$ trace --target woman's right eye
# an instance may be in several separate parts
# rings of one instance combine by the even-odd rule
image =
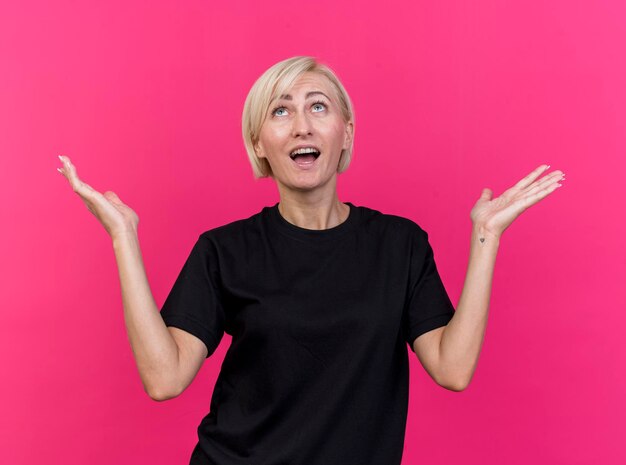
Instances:
[[[276,113],[281,110],[285,110],[285,107],[279,107],[275,108],[272,112],[272,114],[278,116],[282,116]]]

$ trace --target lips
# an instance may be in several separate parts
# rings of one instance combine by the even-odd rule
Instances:
[[[313,165],[316,161],[317,157],[312,154],[307,154],[303,155],[300,155],[296,156],[293,160],[296,165],[302,168],[305,167],[309,167]]]
[[[290,153],[290,157],[294,160],[298,157],[305,157],[310,158],[312,155],[316,160],[321,153],[320,149],[313,145],[302,145],[293,149]],[[307,148],[309,150],[303,150]],[[300,153],[294,153],[296,152],[302,152]]]

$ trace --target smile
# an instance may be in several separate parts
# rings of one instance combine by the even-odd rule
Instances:
[[[294,151],[289,156],[300,169],[309,169],[313,166],[320,155],[320,152],[315,148],[311,147],[302,148]]]
[[[299,155],[291,158],[297,166],[301,169],[309,169],[313,167],[320,154],[316,153],[314,154]]]
[[[320,155],[320,151],[316,148],[312,147],[308,147],[295,150],[289,156],[294,160],[298,158],[307,159],[313,159],[313,158],[317,159]]]

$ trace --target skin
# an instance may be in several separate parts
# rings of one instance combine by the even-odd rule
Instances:
[[[279,99],[270,108],[268,114],[259,134],[259,140],[255,148],[258,157],[267,159],[272,169],[272,176],[277,185],[280,197],[279,210],[282,216],[291,223],[306,229],[327,229],[338,225],[347,219],[349,212],[349,206],[339,201],[336,188],[338,174],[337,170],[342,149],[349,148],[352,140],[354,127],[351,121],[344,121],[331,83],[326,77],[317,73],[306,72],[299,77],[289,91],[290,99]],[[312,170],[301,170],[288,155],[295,147],[304,144],[316,145],[322,153],[316,161]],[[321,92],[325,95],[314,95],[307,98],[306,93],[315,91]],[[271,112],[276,106],[280,107],[278,111]],[[314,104],[319,100],[324,104]]]
[[[78,178],[76,168],[67,156],[59,156],[63,166],[57,170],[66,177],[75,193],[78,194],[89,210],[101,223],[111,237],[119,273],[124,311],[125,322],[132,350],[145,391],[153,400],[162,401],[178,396],[191,382],[199,370],[208,353],[205,345],[200,339],[180,329],[166,326],[161,316],[150,289],[141,254],[137,232],[139,219],[136,213],[129,207],[111,190],[102,194]]]
[[[488,188],[484,188],[480,197],[471,210],[470,215],[472,226],[469,262],[462,292],[454,315],[448,325],[426,333],[418,337],[413,344],[416,355],[426,370],[437,383],[450,390],[461,391],[467,388],[475,372],[486,328],[493,275],[496,257],[502,234],[520,214],[555,191],[564,179],[564,174],[560,169],[546,175],[549,165],[541,165],[499,196],[493,199],[493,192]]]
[[[279,211],[285,219],[295,225],[309,229],[327,229],[337,226],[348,218],[349,206],[339,201],[336,188],[341,150],[350,146],[354,132],[353,123],[342,118],[332,86],[325,76],[314,73],[303,73],[289,92],[290,98],[275,102],[281,109],[268,115],[261,129],[256,149],[257,156],[268,159],[280,196]],[[562,171],[547,172],[549,166],[541,165],[495,199],[491,190],[485,187],[470,213],[472,224],[469,261],[463,289],[455,314],[448,325],[425,333],[412,343],[419,361],[432,378],[442,387],[455,391],[462,391],[468,386],[475,371],[485,333],[495,260],[502,234],[520,214],[556,190],[564,178]],[[165,326],[151,292],[143,264],[137,235],[138,215],[110,190],[102,194],[78,178],[75,166],[67,156],[59,156],[63,166],[57,170],[67,178],[73,190],[102,224],[112,240],[119,272],[127,332],[145,391],[155,400],[165,400],[180,395],[193,380],[207,356],[207,349],[200,339],[179,329]],[[288,155],[296,145],[311,144],[321,148],[321,155],[311,170],[300,170]],[[317,95],[307,98],[307,92],[323,92],[327,97]],[[326,105],[313,104],[321,99]]]

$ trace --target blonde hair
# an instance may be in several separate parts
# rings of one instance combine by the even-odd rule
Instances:
[[[242,118],[242,132],[245,146],[253,171],[255,178],[260,178],[272,176],[272,171],[267,159],[258,157],[254,147],[258,143],[260,131],[269,111],[270,106],[278,97],[287,93],[299,76],[306,72],[313,72],[327,77],[333,87],[344,122],[354,122],[354,115],[351,101],[344,87],[334,72],[326,65],[309,56],[296,56],[277,63],[264,72],[253,85],[245,101]],[[347,169],[351,161],[354,137],[351,137],[350,148],[342,150],[337,172],[341,173]]]

